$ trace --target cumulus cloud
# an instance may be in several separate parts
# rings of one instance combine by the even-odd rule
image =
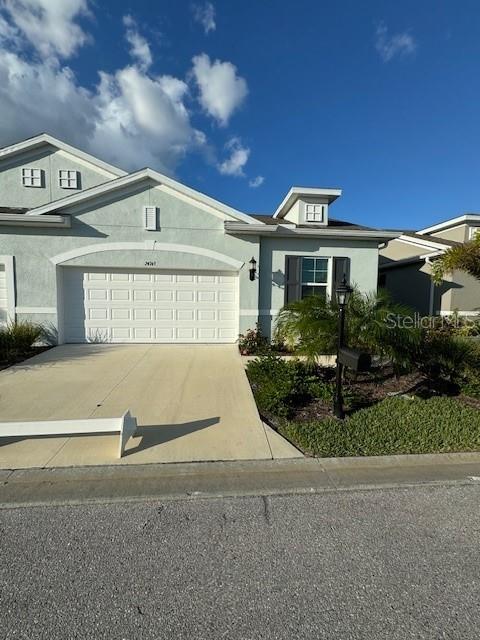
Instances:
[[[203,26],[204,31],[207,36],[210,31],[214,31],[216,29],[215,14],[215,8],[211,2],[206,2],[203,4],[196,4],[192,5],[193,14],[196,21]]]
[[[123,17],[123,22],[126,27],[126,39],[130,46],[130,55],[136,60],[140,67],[144,70],[148,69],[152,63],[152,55],[148,41],[139,33],[136,22],[132,16],[128,15]]]
[[[81,16],[90,15],[86,0],[3,0],[2,6],[10,22],[10,29],[15,29],[22,33],[31,45],[44,57],[58,56],[62,58],[69,58],[83,45],[90,40],[89,36],[74,20]],[[5,29],[5,17],[3,21]]]
[[[230,62],[222,62],[218,60],[212,62],[207,54],[203,53],[193,58],[193,74],[199,90],[199,100],[205,112],[211,116],[222,126],[226,126],[233,112],[240,107],[249,92],[245,79],[238,75],[236,67]]]
[[[139,32],[134,17],[124,17],[125,35],[132,58],[132,63],[108,73],[98,69],[98,81],[94,86],[84,87],[64,59],[77,54],[79,46],[88,42],[89,37],[75,22],[82,14],[87,15],[89,8],[85,0],[5,0],[0,0],[0,146],[47,131],[70,143],[128,170],[149,165],[171,175],[187,153],[198,150],[225,175],[242,175],[250,150],[242,145],[238,138],[231,139],[226,147],[227,158],[222,162],[214,161],[215,153],[204,132],[193,126],[190,108],[192,97],[187,82],[194,79],[190,73],[186,80],[166,74],[158,75],[151,72],[152,54],[148,43]],[[31,25],[30,18],[36,15],[48,27],[40,40],[37,39],[37,29]],[[217,115],[225,123],[233,110],[231,106]],[[236,69],[229,63],[217,63],[231,66],[236,80]]]
[[[413,36],[407,32],[405,32],[389,35],[387,27],[383,22],[377,27],[375,45],[377,51],[384,62],[388,62],[396,56],[405,56],[413,54],[417,48],[417,44]]]
[[[221,174],[225,175],[241,177],[245,175],[243,169],[247,162],[250,154],[250,150],[248,147],[244,147],[241,141],[238,137],[232,137],[225,146],[225,148],[229,155],[224,161],[218,164],[218,169]]]
[[[249,181],[249,186],[252,188],[257,188],[261,186],[264,182],[265,180],[264,176],[259,175]]]

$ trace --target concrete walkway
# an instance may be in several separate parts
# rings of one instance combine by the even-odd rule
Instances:
[[[0,440],[0,469],[173,462],[247,460],[302,457],[295,448],[261,422],[237,348],[233,345],[62,345],[0,373],[0,421],[22,421],[121,416],[128,408],[137,419],[139,427],[137,435],[128,442],[125,458],[116,458],[118,436],[112,435]]]

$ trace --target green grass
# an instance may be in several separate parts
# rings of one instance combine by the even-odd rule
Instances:
[[[300,423],[283,421],[279,426],[279,431],[302,450],[316,456],[324,457],[361,456],[454,452],[480,450],[480,411],[462,404],[453,398],[437,397],[424,400],[419,398],[409,399],[401,397],[386,399],[373,406],[359,411],[343,421],[330,418],[320,421]]]

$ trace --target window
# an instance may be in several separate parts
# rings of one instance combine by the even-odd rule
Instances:
[[[158,211],[157,207],[153,206],[144,206],[144,228],[147,230],[157,230],[158,226]]]
[[[35,168],[22,168],[22,182],[23,186],[32,187],[43,187],[42,180],[42,170]]]
[[[474,239],[478,231],[479,233],[480,231],[480,227],[470,227],[469,232],[469,238],[470,240]]]
[[[59,170],[59,184],[60,188],[71,189],[78,189],[78,172],[75,170]]]
[[[324,205],[312,204],[306,204],[306,222],[317,222],[322,223],[324,220]]]
[[[328,258],[315,258],[303,257],[301,267],[301,297],[303,298],[312,295],[317,295],[326,298],[327,294],[329,275],[329,262]]]

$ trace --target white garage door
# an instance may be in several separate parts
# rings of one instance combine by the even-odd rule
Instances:
[[[91,341],[124,343],[133,342],[217,342],[221,343],[236,342],[238,331],[237,274],[213,272],[122,271],[84,270],[65,267],[63,301],[65,342]]]

